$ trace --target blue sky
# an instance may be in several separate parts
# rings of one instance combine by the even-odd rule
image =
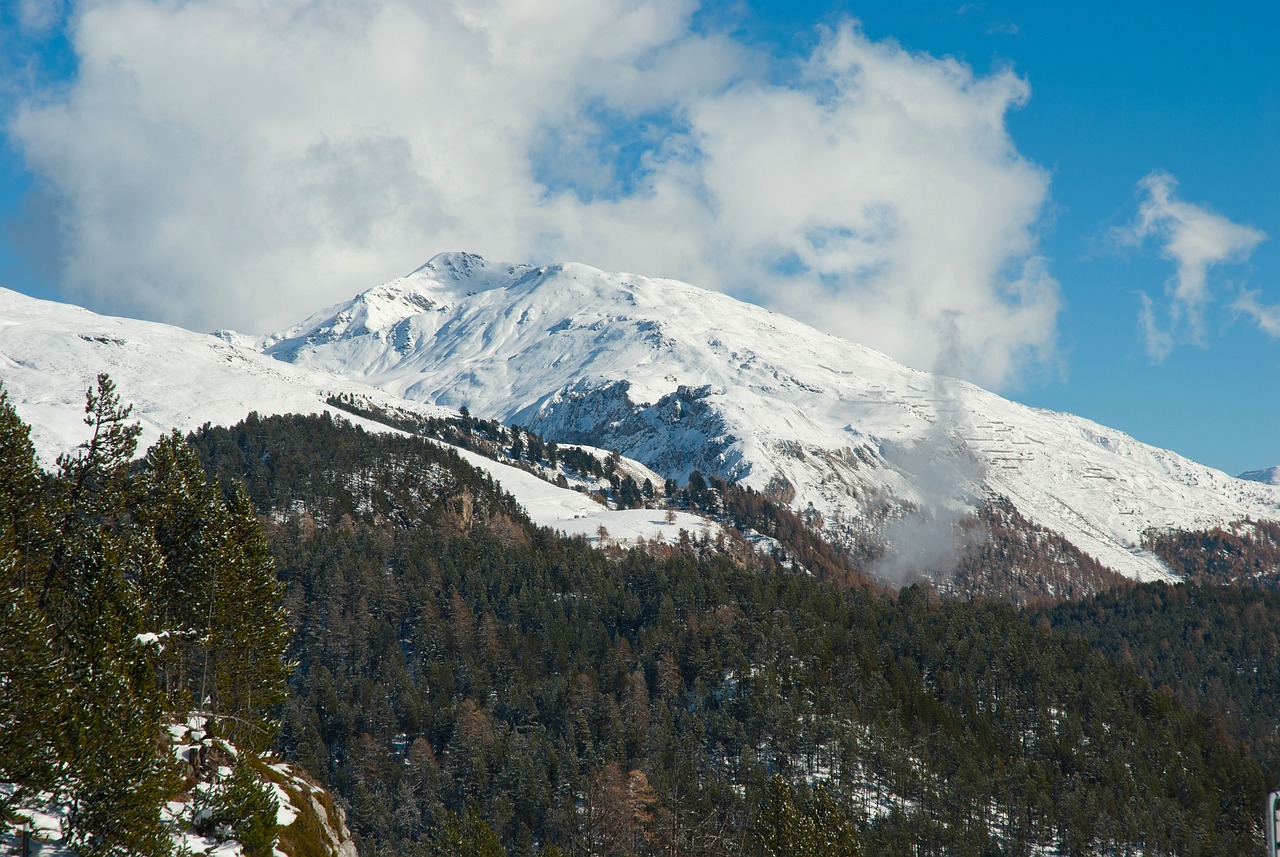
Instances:
[[[961,374],[1032,405],[1074,412],[1233,473],[1280,463],[1280,67],[1280,5],[1161,3],[737,3],[489,2],[478,20],[440,3],[351,2],[341,14],[328,4],[281,0],[278,16],[239,0],[197,0],[181,5],[103,0],[86,6],[19,0],[2,11],[4,147],[0,147],[0,283],[24,292],[201,328],[272,328],[411,268],[439,250],[469,249],[508,259],[574,258],[604,267],[678,277],[757,301],[880,348],[916,366]]]
[[[1008,65],[1031,83],[1031,100],[1008,115],[1009,130],[1020,152],[1052,172],[1051,211],[1043,228],[1043,247],[1067,304],[1060,321],[1064,362],[1063,375],[1046,374],[1013,391],[1013,398],[1037,406],[1080,414],[1232,473],[1280,462],[1280,342],[1219,302],[1209,314],[1205,343],[1176,348],[1160,363],[1148,356],[1138,327],[1139,291],[1159,295],[1174,269],[1154,248],[1116,247],[1110,232],[1131,222],[1139,203],[1138,181],[1156,169],[1177,177],[1181,196],[1267,234],[1246,263],[1224,265],[1210,276],[1225,297],[1234,286],[1260,290],[1273,304],[1280,301],[1280,61],[1280,4],[1265,2],[1210,4],[1181,2],[1079,3],[799,3],[757,6],[763,30],[780,42],[840,13],[855,15],[872,38],[894,38],[910,49],[958,57],[981,71]]]

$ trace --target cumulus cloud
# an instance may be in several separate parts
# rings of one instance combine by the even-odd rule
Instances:
[[[1125,244],[1140,246],[1150,238],[1158,242],[1160,254],[1175,265],[1176,271],[1165,287],[1166,302],[1162,305],[1146,293],[1142,293],[1139,317],[1148,354],[1154,362],[1164,360],[1178,344],[1204,345],[1205,336],[1204,310],[1214,300],[1208,272],[1213,265],[1245,261],[1266,235],[1258,230],[1234,222],[1204,207],[1183,201],[1175,197],[1176,180],[1165,172],[1155,172],[1142,179],[1138,187],[1145,193],[1136,218],[1131,225],[1118,230],[1117,237]],[[1246,295],[1237,303],[1241,310],[1254,315],[1265,328],[1263,308]]]
[[[953,328],[964,375],[995,386],[1053,354],[1060,294],[1038,253],[1036,231],[1048,193],[1048,175],[1016,152],[1004,116],[1030,97],[1027,83],[1008,70],[981,77],[964,65],[867,39],[852,21],[828,31],[798,67],[696,26],[693,0],[487,0],[479,2],[189,0],[96,0],[74,10],[68,28],[79,59],[79,75],[67,89],[32,93],[9,118],[7,132],[48,187],[62,226],[62,287],[68,296],[104,310],[148,316],[199,328],[270,329],[412,268],[437,251],[457,249],[518,261],[578,260],[609,269],[676,277],[765,304],[928,369],[939,364],[941,327]]]

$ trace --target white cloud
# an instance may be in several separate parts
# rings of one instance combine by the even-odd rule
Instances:
[[[1263,332],[1272,337],[1280,338],[1280,304],[1274,305],[1263,305],[1258,300],[1258,291],[1244,290],[1232,305],[1233,309],[1251,316]]]
[[[53,193],[64,225],[64,291],[98,308],[198,326],[270,329],[412,268],[439,250],[464,249],[510,260],[574,259],[603,267],[679,278],[753,299],[928,369],[941,365],[944,327],[955,331],[945,370],[995,385],[1053,354],[1060,297],[1038,254],[1035,232],[1047,195],[1047,174],[1020,156],[1004,128],[1004,115],[1030,95],[1026,82],[1007,71],[980,78],[964,65],[870,41],[851,23],[828,33],[798,72],[719,34],[694,31],[689,0],[491,0],[480,2],[192,0],[179,4],[134,0],[97,0],[76,12],[70,32],[80,59],[80,76],[65,93],[35,92],[11,118],[8,131]]]
[[[1173,194],[1178,182],[1168,173],[1155,172],[1142,179],[1139,186],[1145,195],[1133,224],[1117,231],[1117,237],[1124,243],[1138,247],[1151,237],[1158,242],[1161,255],[1176,265],[1176,272],[1166,285],[1167,304],[1161,309],[1149,295],[1143,293],[1139,318],[1149,356],[1157,362],[1166,358],[1177,345],[1186,343],[1204,345],[1204,314],[1213,297],[1208,275],[1211,266],[1245,260],[1266,236],[1261,231],[1235,223],[1205,208],[1177,199]]]

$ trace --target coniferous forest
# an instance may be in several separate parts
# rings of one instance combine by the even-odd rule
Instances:
[[[1238,855],[1261,849],[1261,799],[1280,773],[1274,663],[1278,602],[1265,590],[1130,586],[1053,607],[943,597],[927,583],[889,592],[850,572],[818,575],[730,555],[694,540],[664,549],[610,554],[533,526],[510,497],[447,449],[421,438],[369,433],[331,416],[260,418],[165,439],[134,463],[132,430],[107,381],[90,400],[94,441],[50,475],[40,471],[13,410],[0,406],[0,477],[5,498],[0,550],[10,605],[1,624],[0,779],[46,790],[69,766],[81,765],[73,781],[103,818],[84,822],[85,843],[112,842],[172,786],[154,748],[166,712],[204,706],[246,747],[265,737],[339,795],[364,855]],[[139,647],[139,633],[173,628],[172,647]],[[115,780],[90,768],[110,746]],[[121,847],[159,854],[158,840],[136,839]]]
[[[370,435],[327,417],[251,419],[232,429],[206,428],[191,439],[208,469],[226,479],[239,472],[264,516],[295,626],[292,655],[299,665],[283,715],[282,746],[348,800],[365,853],[768,854],[1026,854],[1052,846],[1064,853],[1243,854],[1260,842],[1259,800],[1276,769],[1262,769],[1258,745],[1221,730],[1216,719],[1074,633],[1000,603],[943,599],[927,586],[895,593],[819,582],[806,574],[735,563],[704,545],[663,557],[636,550],[618,558],[532,527],[503,493],[447,452],[420,439]]]

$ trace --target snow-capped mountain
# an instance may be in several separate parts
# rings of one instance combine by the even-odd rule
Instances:
[[[1120,573],[1143,580],[1168,574],[1156,557],[1139,549],[1143,531],[1150,527],[1198,529],[1249,516],[1280,520],[1280,489],[1228,476],[1085,419],[1019,405],[968,383],[907,368],[877,352],[813,329],[797,321],[678,281],[603,272],[578,263],[543,266],[495,263],[470,254],[441,254],[413,273],[323,310],[284,332],[255,339],[224,332],[225,339],[254,345],[280,361],[356,379],[412,401],[469,409],[473,414],[531,428],[548,439],[613,448],[682,483],[693,470],[746,484],[803,510],[812,507],[828,536],[838,543],[923,509],[922,517],[941,520],[975,507],[984,495],[1004,495],[1026,516]],[[918,532],[887,530],[900,543],[926,537]]]
[[[76,306],[37,300],[0,287],[0,381],[10,401],[32,430],[32,441],[47,467],[61,454],[73,452],[86,437],[84,413],[85,392],[103,371],[114,380],[123,403],[133,404],[133,417],[142,425],[141,450],[173,428],[186,432],[207,423],[232,426],[253,410],[263,415],[333,411],[326,401],[343,392],[375,405],[395,407],[422,416],[457,416],[457,410],[405,402],[361,383],[274,360],[230,340],[162,324],[98,315]],[[526,508],[534,522],[573,534],[594,536],[603,525],[614,539],[661,538],[676,542],[680,529],[713,534],[718,529],[699,516],[677,512],[669,522],[662,513],[643,509],[609,510],[578,491],[559,488],[527,472],[462,450],[457,451],[474,466],[486,471]],[[384,425],[344,413],[344,417],[378,431],[389,431]]]
[[[1270,485],[1275,485],[1280,486],[1280,465],[1258,470],[1248,471],[1239,475],[1240,479],[1258,482]]]

